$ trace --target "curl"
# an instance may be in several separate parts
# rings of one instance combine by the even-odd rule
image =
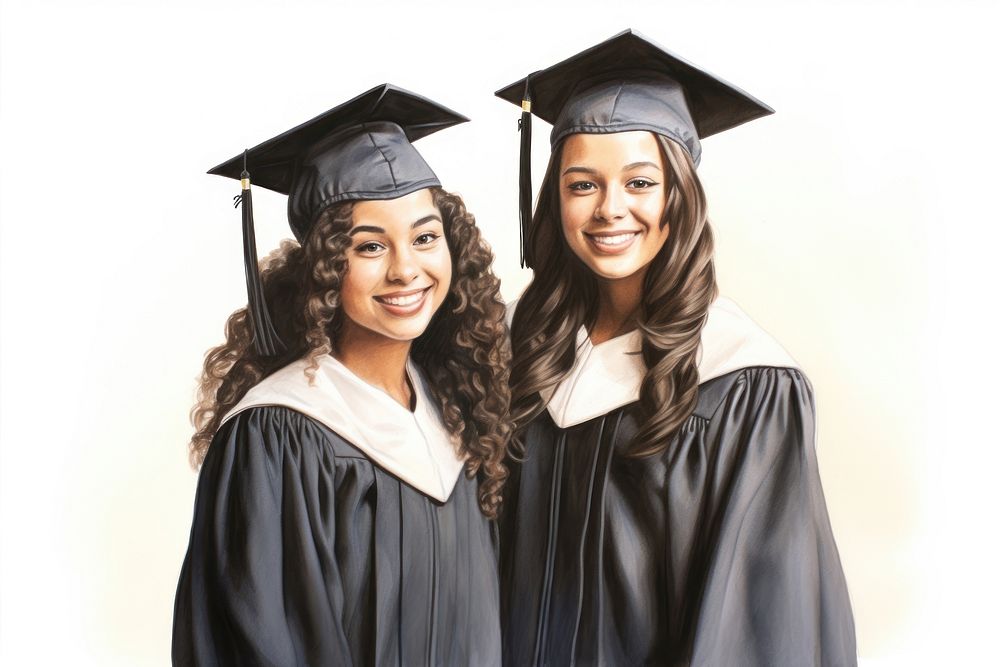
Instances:
[[[304,254],[298,243],[285,239],[280,247],[260,261],[261,280],[272,320],[279,335],[288,347],[287,352],[277,357],[262,357],[254,350],[252,328],[246,306],[231,314],[225,325],[225,342],[206,353],[195,404],[189,415],[195,431],[189,444],[189,458],[194,467],[200,466],[224,417],[254,385],[267,376],[303,355],[306,347],[297,331],[300,327],[295,314],[301,301],[301,277],[304,265]]]
[[[494,519],[502,499],[501,491],[508,475],[505,460],[513,429],[509,416],[510,394],[510,344],[499,280],[490,269],[494,256],[460,197],[435,187],[432,191],[435,204],[442,214],[453,264],[453,278],[449,294],[424,333],[414,341],[410,354],[427,374],[432,393],[440,404],[443,420],[451,432],[461,439],[461,452],[467,456],[466,475],[480,477],[479,502],[485,515]]]

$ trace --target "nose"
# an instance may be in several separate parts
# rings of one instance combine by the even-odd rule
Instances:
[[[625,193],[618,187],[611,186],[605,188],[596,208],[594,212],[594,218],[601,221],[608,222],[623,218],[627,212]]]
[[[417,263],[412,251],[407,247],[395,250],[392,254],[386,277],[389,282],[397,283],[405,285],[411,283],[417,276],[419,271]]]

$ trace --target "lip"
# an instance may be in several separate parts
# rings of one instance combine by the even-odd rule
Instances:
[[[641,234],[641,230],[612,230],[614,231],[590,232],[584,232],[590,247],[600,254],[607,255],[617,255],[626,252],[635,242]],[[612,244],[605,241],[621,236],[630,235],[629,239]]]
[[[432,285],[424,288],[393,292],[372,297],[379,305],[389,313],[395,316],[404,317],[411,316],[419,312],[427,300],[427,296],[432,288]],[[403,299],[404,303],[389,303],[389,299],[396,300]],[[408,298],[420,295],[414,299]]]

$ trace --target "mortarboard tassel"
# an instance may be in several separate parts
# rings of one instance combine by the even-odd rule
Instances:
[[[520,223],[521,267],[531,268],[532,260],[528,253],[527,245],[529,228],[531,223],[532,211],[531,151],[531,100],[529,88],[530,75],[525,81],[525,87],[521,102],[522,113],[518,125],[520,133],[519,207]]]
[[[262,356],[274,356],[286,349],[283,343],[273,327],[265,300],[257,257],[249,173],[246,168],[246,150],[244,156],[244,166],[241,176],[241,194],[236,197],[236,203],[241,205],[242,215],[242,226],[244,245],[244,258],[248,295],[248,307],[253,333],[253,341],[257,353]]]

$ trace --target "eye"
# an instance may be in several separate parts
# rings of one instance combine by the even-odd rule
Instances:
[[[383,245],[373,241],[369,241],[358,245],[355,249],[359,254],[368,255],[375,255],[385,249]]]
[[[440,237],[436,234],[431,232],[426,232],[419,235],[414,241],[414,245],[427,245],[432,243]]]
[[[588,192],[592,191],[596,189],[596,185],[592,182],[586,181],[579,181],[568,184],[568,187],[570,190],[578,192]]]
[[[658,184],[656,182],[646,178],[639,177],[631,180],[627,183],[628,187],[635,189],[643,189],[651,187]]]

